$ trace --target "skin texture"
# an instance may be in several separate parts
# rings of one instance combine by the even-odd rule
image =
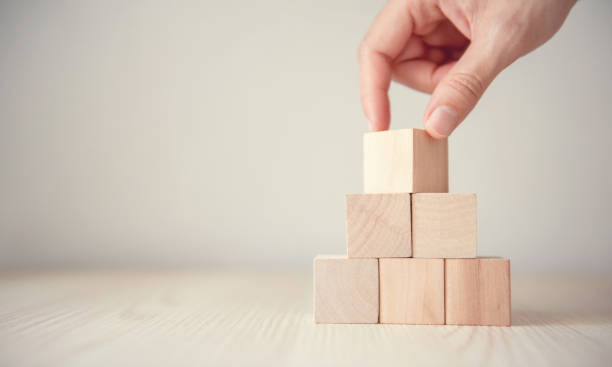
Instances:
[[[551,38],[560,28],[576,0],[390,0],[378,15],[360,44],[359,53],[362,104],[371,129],[375,131],[388,129],[390,121],[388,91],[391,79],[417,90],[431,94],[423,119],[424,127],[435,138],[447,137],[460,124],[474,107],[488,86],[499,73],[517,59],[535,49]]]

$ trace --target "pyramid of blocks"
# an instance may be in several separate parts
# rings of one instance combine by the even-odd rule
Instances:
[[[432,139],[423,129],[402,129],[387,131],[366,133],[363,140],[364,158],[364,194],[346,194],[346,232],[347,256],[317,256],[314,260],[314,317],[316,323],[349,323],[485,325],[506,326],[511,325],[510,284],[510,263],[508,259],[477,257],[477,203],[475,194],[448,193],[448,141]]]

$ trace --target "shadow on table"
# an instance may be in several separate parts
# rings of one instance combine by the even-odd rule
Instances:
[[[594,311],[590,312],[580,311],[553,311],[531,310],[513,310],[512,317],[512,326],[528,326],[551,325],[593,325],[612,324],[612,310],[608,312],[602,312]]]

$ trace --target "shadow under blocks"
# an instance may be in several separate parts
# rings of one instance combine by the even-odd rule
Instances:
[[[314,260],[314,318],[316,323],[358,323],[511,326],[510,260],[500,258],[477,257],[477,199],[474,193],[448,193],[448,141],[432,139],[423,129],[401,129],[364,134],[363,143],[364,194],[346,194],[346,232],[347,254],[335,256],[317,256]]]

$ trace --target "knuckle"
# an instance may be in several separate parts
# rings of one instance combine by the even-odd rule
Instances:
[[[461,95],[467,98],[474,99],[479,99],[482,94],[483,94],[485,89],[485,85],[481,78],[474,74],[470,73],[461,72],[453,75],[449,80],[447,84],[448,86],[456,91]]]

